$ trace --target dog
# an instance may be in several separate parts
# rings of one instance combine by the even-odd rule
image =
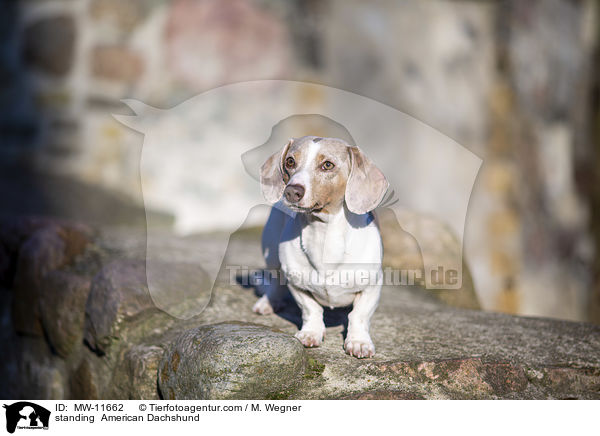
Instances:
[[[264,163],[260,171],[260,183],[263,196],[273,206],[262,235],[263,254],[269,271],[276,271],[275,276],[265,287],[265,294],[254,304],[253,311],[262,314],[271,314],[278,308],[288,288],[302,312],[302,327],[295,335],[305,347],[318,347],[324,339],[323,306],[331,308],[353,306],[348,318],[347,334],[344,343],[345,353],[358,358],[370,358],[376,353],[369,332],[370,320],[378,304],[383,280],[381,266],[383,251],[380,233],[372,211],[379,205],[385,195],[389,185],[383,173],[356,146],[351,146],[341,139],[306,136],[291,140]],[[287,284],[287,288],[281,279],[281,273]]]

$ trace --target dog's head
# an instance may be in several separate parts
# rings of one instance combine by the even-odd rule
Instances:
[[[345,201],[348,209],[355,214],[364,214],[374,209],[381,201],[389,185],[384,175],[358,148],[348,145],[345,141],[335,138],[323,138],[312,136],[307,136],[291,140],[279,151],[274,154],[262,165],[260,179],[263,195],[268,202],[275,203],[283,196],[284,203],[293,210],[304,213],[331,213],[337,211]]]

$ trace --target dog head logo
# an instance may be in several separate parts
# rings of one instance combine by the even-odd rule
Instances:
[[[134,100],[123,101],[135,112],[133,116],[115,115],[116,119],[131,128],[144,134],[140,168],[144,201],[147,212],[147,229],[146,271],[149,290],[156,305],[172,315],[183,318],[195,317],[208,304],[212,288],[222,267],[229,240],[230,231],[244,225],[259,225],[264,223],[269,209],[257,206],[266,204],[259,183],[261,165],[286,144],[290,136],[320,135],[301,126],[293,132],[279,132],[275,126],[294,117],[321,116],[343,127],[349,135],[333,135],[359,147],[385,175],[394,194],[393,199],[388,195],[383,202],[395,215],[401,228],[415,238],[421,250],[426,288],[460,288],[462,284],[462,242],[470,197],[482,160],[455,141],[409,115],[371,99],[338,89],[310,83],[274,80],[234,83],[208,91],[168,110],[157,109]],[[195,251],[171,253],[162,238],[156,215],[148,212],[152,210],[169,210],[175,217],[175,229],[179,234],[189,235],[210,229],[215,230],[214,236],[199,243]],[[436,219],[449,227],[458,240],[460,249],[441,260],[427,233],[415,227],[407,211]],[[458,272],[454,283],[436,283],[431,272],[441,269]],[[173,301],[183,299],[189,302],[177,305]],[[218,229],[224,230],[225,237],[219,237]]]
[[[9,405],[4,405],[6,417],[6,428],[9,433],[14,433],[17,428],[22,429],[48,429],[49,425],[49,420],[51,412],[43,407],[31,402],[19,402]]]

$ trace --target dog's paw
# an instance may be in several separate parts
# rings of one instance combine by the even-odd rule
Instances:
[[[253,311],[254,312],[263,315],[269,315],[274,313],[274,310],[267,296],[263,295],[254,305],[252,309]]]
[[[374,356],[375,352],[375,348],[373,342],[368,338],[354,338],[350,337],[345,340],[344,346],[346,353],[352,356],[359,358],[369,358]]]
[[[294,335],[304,346],[309,348],[316,347],[320,346],[323,340],[324,336],[324,332],[310,331],[300,330]]]

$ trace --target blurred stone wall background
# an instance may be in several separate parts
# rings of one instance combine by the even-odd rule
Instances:
[[[0,157],[7,185],[34,172],[64,176],[113,192],[126,203],[141,204],[139,160],[143,137],[115,121],[111,113],[128,113],[119,99],[134,98],[167,109],[201,92],[228,83],[267,78],[317,82],[367,96],[412,115],[456,140],[484,160],[472,197],[465,233],[465,255],[483,308],[490,310],[600,322],[600,235],[599,54],[599,4],[594,0],[418,1],[299,0],[280,2],[273,0],[202,1],[198,0],[30,0],[5,2],[1,22]],[[320,95],[301,95],[297,98],[317,102]],[[11,187],[2,189],[3,195],[11,195]],[[52,194],[61,198],[61,189]]]

